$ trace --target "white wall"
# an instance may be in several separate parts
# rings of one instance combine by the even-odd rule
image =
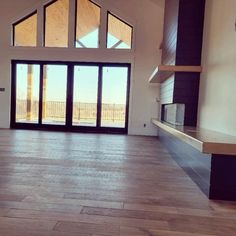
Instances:
[[[202,62],[203,68],[200,85],[198,123],[199,126],[233,135],[236,135],[236,32],[235,27],[236,11],[236,0],[230,0],[224,1],[220,0],[207,0],[206,5],[204,39]]]
[[[162,34],[164,7],[163,0],[158,1],[158,5],[149,0],[133,0],[125,1],[127,0],[97,0],[103,7],[108,9],[126,20],[130,23],[134,25],[135,32],[134,39],[134,51],[112,50],[101,49],[93,50],[68,48],[70,49],[56,48],[51,48],[47,49],[42,47],[32,48],[15,48],[11,46],[11,24],[15,21],[26,15],[37,8],[40,9],[39,6],[46,2],[41,0],[9,0],[0,2],[0,82],[0,87],[6,88],[6,92],[0,92],[0,128],[9,128],[10,123],[11,69],[10,63],[12,59],[53,60],[108,62],[127,62],[132,63],[131,94],[130,99],[129,134],[156,135],[156,128],[150,124],[151,117],[157,117],[158,105],[155,100],[159,95],[159,87],[157,86],[148,84],[148,78],[152,70],[160,61],[160,52],[158,49],[162,39]]]
[[[137,25],[136,38],[136,45],[134,70],[132,84],[132,90],[131,123],[129,133],[134,134],[144,134],[157,135],[157,129],[150,122],[150,118],[156,118],[159,110],[156,100],[157,97],[159,100],[159,86],[148,83],[148,79],[156,65],[160,64],[161,60],[160,50],[158,49],[160,45],[162,40],[163,24],[163,20],[164,8],[160,8],[156,5],[151,2],[145,1],[140,1],[139,6],[136,25]],[[143,125],[146,124],[146,127]]]

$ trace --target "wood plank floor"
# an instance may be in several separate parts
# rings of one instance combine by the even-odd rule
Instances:
[[[236,202],[210,201],[171,158],[167,151],[155,137],[146,137],[114,135],[85,134],[18,130],[0,130],[0,235],[7,236],[75,236],[195,236],[218,235],[227,236],[236,235]]]

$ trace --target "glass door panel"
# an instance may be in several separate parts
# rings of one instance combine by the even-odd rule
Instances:
[[[40,69],[39,65],[27,64],[17,64],[16,67],[16,115],[15,119],[16,123],[38,123],[39,103],[39,87]]]
[[[95,127],[97,124],[97,110],[98,80],[98,76],[99,70],[98,66],[74,66],[74,77],[73,100],[73,109],[72,126],[84,126]]]
[[[14,71],[12,80],[13,84],[12,96],[16,99],[12,103],[11,128],[19,127],[34,128],[32,127],[40,128],[74,130],[104,132],[127,132],[128,97],[129,69],[129,64],[95,63],[58,62],[36,61],[13,61],[13,67]]]
[[[43,92],[42,109],[42,124],[59,125],[65,125],[66,121],[66,101],[67,79],[67,66],[65,65],[44,65],[43,72],[43,89],[42,94]]]
[[[101,127],[125,128],[126,113],[127,93],[128,67],[103,67],[102,90],[102,101],[101,108],[102,106],[101,115]]]

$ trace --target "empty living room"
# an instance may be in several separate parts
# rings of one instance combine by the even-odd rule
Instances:
[[[236,2],[231,0],[43,0],[1,0],[0,5],[0,199],[0,236],[236,236],[236,95],[235,91],[236,83]]]

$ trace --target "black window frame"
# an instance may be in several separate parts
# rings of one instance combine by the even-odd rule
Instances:
[[[11,97],[11,109],[10,124],[10,128],[15,129],[47,130],[60,131],[82,132],[103,133],[109,133],[128,134],[129,105],[130,99],[130,85],[131,67],[131,63],[127,63],[87,62],[65,61],[49,61],[27,60],[11,60],[12,70]],[[101,113],[102,87],[102,73],[103,67],[127,67],[128,72],[127,75],[126,103],[125,128],[105,127],[101,127]],[[98,81],[97,110],[97,122],[96,127],[82,126],[72,126],[73,97],[74,66],[98,66],[99,70]],[[66,108],[66,120],[65,125],[54,125],[42,124],[42,102],[43,98],[42,94],[43,88],[43,65],[66,65],[67,69]],[[16,72],[16,68],[18,64],[27,64],[40,65],[40,78],[39,101],[39,120],[38,124],[26,123],[22,123],[16,122]]]

